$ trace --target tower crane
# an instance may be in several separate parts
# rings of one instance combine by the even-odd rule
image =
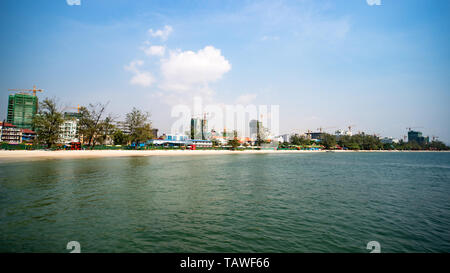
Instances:
[[[17,92],[32,92],[34,97],[35,95],[36,97],[36,93],[38,92],[42,92],[45,90],[41,89],[37,89],[35,85],[34,84],[33,89],[8,89],[8,91]]]
[[[332,127],[331,127],[324,128],[320,127],[316,129],[321,133],[323,132],[323,130],[336,128],[338,128],[334,126]]]
[[[351,129],[355,127],[358,125],[356,125],[352,124],[354,125],[350,125],[346,128],[348,128],[349,132],[352,132],[351,130],[353,130]]]
[[[67,107],[65,108],[72,109],[76,109],[78,114],[79,112],[80,114],[80,110],[81,108],[79,104],[78,103],[77,107]]]
[[[409,132],[410,131],[413,129],[419,129],[424,127],[419,127],[421,126],[417,127],[408,127],[406,128]]]

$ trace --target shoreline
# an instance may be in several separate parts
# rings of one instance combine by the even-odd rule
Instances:
[[[53,151],[35,150],[29,151],[25,150],[17,151],[10,151],[2,150],[0,153],[0,161],[5,162],[13,161],[34,160],[59,159],[95,158],[126,157],[168,156],[214,155],[222,155],[257,154],[301,154],[324,153],[330,152],[333,153],[393,153],[442,152],[450,152],[448,151],[405,151],[395,150],[391,151],[387,150],[375,150],[371,151],[367,150],[349,151],[337,150],[333,151],[323,150],[314,151],[304,150],[257,150],[241,151],[219,150],[93,150],[71,151],[66,150],[60,151]]]

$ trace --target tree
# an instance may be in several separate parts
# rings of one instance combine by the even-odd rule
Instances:
[[[241,146],[240,145],[239,140],[236,138],[233,139],[228,141],[228,145],[230,145],[234,151],[237,147]]]
[[[136,146],[142,142],[149,140],[153,137],[151,126],[151,122],[148,121],[150,114],[137,109],[138,108],[133,108],[131,112],[126,115],[126,120],[125,122],[130,132],[129,136],[132,143],[136,143]]]
[[[190,137],[193,141],[195,138],[195,134],[194,121],[195,120],[191,119],[190,133]]]
[[[310,145],[312,141],[303,136],[300,136],[296,134],[295,134],[291,136],[289,140],[292,145]]]
[[[342,147],[346,147],[348,148],[351,144],[352,140],[351,142],[352,137],[347,135],[343,135],[338,137],[340,138],[337,140],[337,144]]]
[[[102,142],[106,137],[104,132],[110,133],[111,125],[113,119],[110,115],[105,118],[105,113],[107,104],[96,103],[98,104],[91,104],[87,107],[80,107],[80,115],[78,131],[80,136],[83,138],[84,142],[87,142],[89,146],[93,149],[97,142]]]
[[[40,105],[38,114],[33,118],[33,126],[37,133],[37,138],[39,142],[46,144],[48,148],[51,148],[54,144],[58,142],[60,135],[61,131],[61,127],[64,122],[64,117],[62,113],[58,108],[56,100],[52,99],[46,98]]]
[[[113,119],[111,116],[107,116],[100,124],[100,134],[98,137],[98,139],[99,143],[104,144],[106,144],[105,143],[109,137],[112,137],[115,131],[116,127],[117,126],[113,125]]]
[[[122,130],[118,129],[114,132],[113,137],[113,141],[115,145],[126,145],[128,142],[128,135],[124,134]]]
[[[433,150],[449,150],[450,148],[443,143],[443,142],[436,140],[435,140],[430,143],[426,145],[427,148]]]
[[[212,146],[214,147],[218,147],[219,145],[219,143],[217,139],[213,139],[211,140],[212,142]]]
[[[344,146],[351,150],[360,150],[361,148],[359,144],[354,142],[350,143],[346,146]]]
[[[336,142],[336,136],[334,135],[326,134],[322,134],[321,139],[321,144],[327,149],[334,149],[337,143]]]
[[[257,129],[256,127],[257,134],[257,138],[256,142],[257,146],[260,146],[263,140],[262,141],[260,123],[257,119],[256,123],[257,127],[256,125]]]
[[[289,143],[287,142],[279,142],[279,143],[278,147],[281,148],[288,148],[289,147]]]
[[[232,146],[233,151],[234,150],[241,145],[240,144],[240,143],[238,139],[238,134],[236,130],[233,131],[234,137],[233,139],[228,141],[228,145]]]

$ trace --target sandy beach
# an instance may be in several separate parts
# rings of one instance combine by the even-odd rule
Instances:
[[[434,152],[432,151],[386,151],[382,150],[378,151],[366,151],[362,150],[358,151],[331,151],[321,150],[317,151],[301,150],[254,150],[240,151],[218,150],[94,150],[72,151],[65,151],[67,150],[57,151],[34,150],[28,151],[10,151],[0,150],[0,161],[15,161],[34,160],[57,159],[95,158],[117,157],[162,156],[185,156],[218,155],[234,155],[257,154],[301,154],[316,153],[335,152],[339,153],[374,152]]]
[[[0,159],[3,160],[23,160],[55,159],[78,158],[91,158],[114,157],[154,156],[180,156],[203,155],[218,155],[241,154],[272,154],[279,153],[277,154],[306,153],[320,153],[325,151],[281,150],[266,150],[244,151],[213,150],[135,150],[100,150],[68,151],[54,151],[35,150],[31,151],[0,151]]]

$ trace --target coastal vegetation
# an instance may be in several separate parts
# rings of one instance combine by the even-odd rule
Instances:
[[[414,141],[405,142],[401,140],[397,143],[394,142],[390,143],[383,143],[378,136],[362,133],[351,136],[346,135],[338,137],[334,135],[324,133],[319,140],[315,141],[307,138],[304,136],[295,135],[291,136],[289,143],[283,143],[279,146],[285,148],[291,145],[305,147],[317,144],[323,146],[323,148],[332,150],[336,149],[351,150],[440,150],[450,150],[450,148],[441,141],[435,140],[429,143],[418,143]]]
[[[62,125],[64,121],[64,117],[61,111],[58,106],[56,99],[51,99],[47,98],[39,104],[39,111],[33,119],[33,126],[37,134],[37,142],[46,144],[50,148],[58,142],[61,129],[61,125]]]
[[[228,145],[232,147],[232,150],[236,150],[240,145],[240,143],[237,136],[237,132],[235,129],[233,132],[234,138],[228,141]]]
[[[107,104],[98,103],[96,104],[89,104],[88,107],[81,107],[79,113],[79,124],[78,131],[79,137],[85,141],[89,147],[94,148],[96,144],[100,144],[104,142],[108,136],[113,130],[113,124],[112,126],[113,119],[111,115],[107,115],[106,112]]]
[[[149,113],[134,107],[130,112],[125,115],[125,121],[118,123],[113,115],[106,112],[108,103],[97,103],[80,107],[76,114],[77,124],[77,136],[82,144],[83,149],[158,149],[162,147],[142,145],[154,137]],[[298,150],[302,149],[351,150],[428,150],[437,151],[450,150],[449,146],[438,140],[420,143],[413,141],[384,142],[376,135],[367,134],[363,132],[353,135],[336,135],[321,133],[319,139],[310,139],[303,135],[293,134],[288,141],[279,143],[277,147],[285,150],[294,149]],[[47,98],[40,103],[39,111],[33,119],[33,123],[37,136],[33,143],[28,143],[24,145],[11,145],[7,143],[0,143],[0,149],[60,149],[65,147],[59,143],[62,131],[62,125],[67,121],[75,119],[74,115],[67,115],[62,110],[56,99]],[[261,134],[261,125],[257,121],[256,128],[257,135],[255,143],[243,143],[239,140],[237,131],[233,131],[233,137],[229,138],[225,129],[222,136],[227,139],[226,146],[221,146],[216,139],[212,139],[212,148],[204,149],[229,149],[236,150],[261,148],[261,145],[268,142]],[[114,145],[105,145],[109,143],[114,143]]]
[[[126,115],[125,125],[129,131],[128,140],[133,143],[137,144],[136,146],[154,137],[152,133],[151,124],[149,121],[150,114],[134,107],[131,112]]]

